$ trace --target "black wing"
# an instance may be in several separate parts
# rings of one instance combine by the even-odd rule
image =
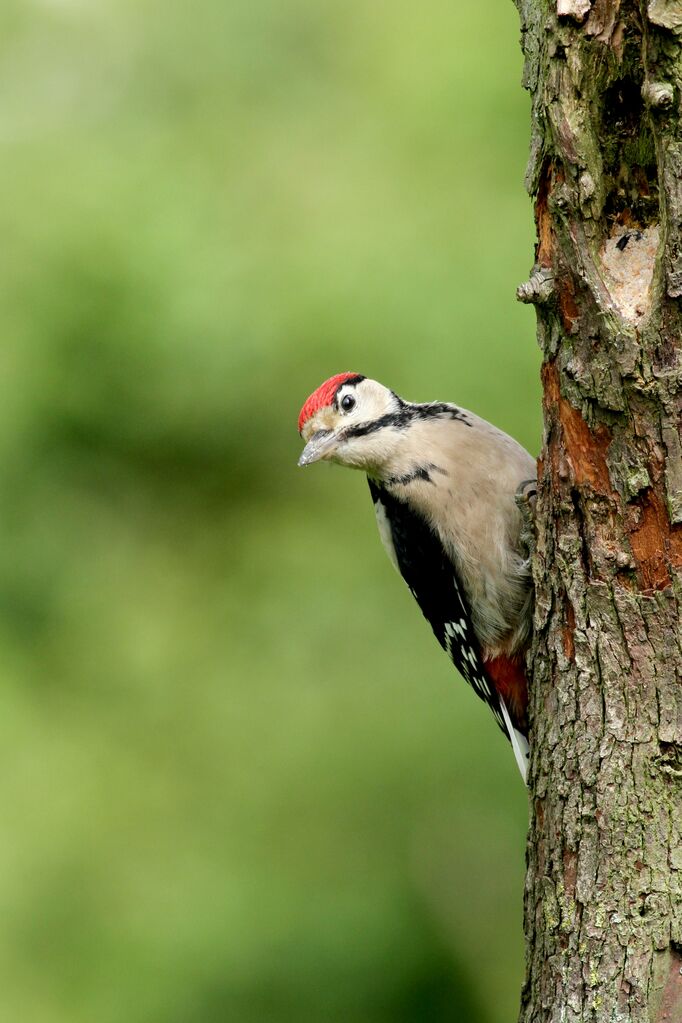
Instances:
[[[370,490],[375,506],[382,505],[390,531],[399,570],[443,649],[447,652],[455,667],[476,692],[490,707],[504,733],[508,734],[497,693],[487,677],[480,654],[464,592],[454,567],[437,536],[423,518],[408,506],[372,480],[368,479]]]

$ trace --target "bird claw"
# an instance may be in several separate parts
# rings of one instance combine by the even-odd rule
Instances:
[[[537,496],[537,484],[536,479],[523,481],[518,487],[515,496],[515,502],[521,514],[522,523],[519,540],[527,558],[529,561],[535,550],[536,541],[535,526],[535,508]]]

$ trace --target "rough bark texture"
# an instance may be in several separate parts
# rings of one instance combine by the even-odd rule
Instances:
[[[525,905],[527,972],[520,1019],[526,1023],[682,1023],[682,639],[680,633],[682,586],[681,310],[682,282],[682,2],[678,0],[516,0],[521,16],[526,85],[533,98],[532,136],[527,185],[535,200],[538,240],[534,272],[518,296],[537,305],[539,342],[543,351],[545,438],[539,469],[535,574],[537,597],[532,693],[532,806]]]

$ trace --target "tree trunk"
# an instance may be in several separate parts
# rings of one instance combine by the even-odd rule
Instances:
[[[522,999],[521,1023],[682,1023],[682,569],[681,325],[682,267],[682,136],[680,132],[682,5],[680,0],[515,0],[521,14],[526,86],[532,94],[532,139],[527,184],[536,201],[536,266],[518,298],[536,303],[543,366],[545,437],[539,468],[536,554],[536,631],[533,648],[531,806],[525,910],[527,973]]]

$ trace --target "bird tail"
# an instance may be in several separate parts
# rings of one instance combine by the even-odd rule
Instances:
[[[527,739],[518,729],[513,726],[504,698],[498,694],[502,713],[507,731],[511,742],[517,764],[525,785],[527,783],[527,774],[529,755],[530,751]]]

